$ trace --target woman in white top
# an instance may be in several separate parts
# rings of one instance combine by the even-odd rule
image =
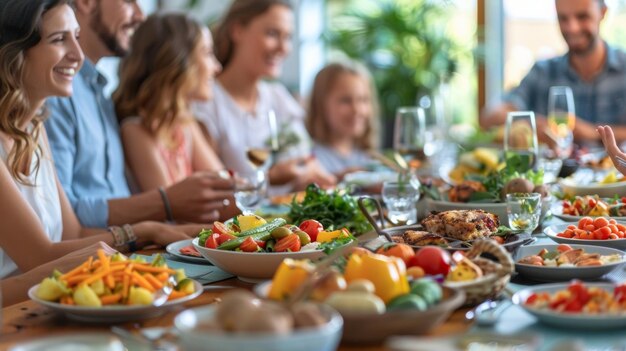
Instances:
[[[308,183],[315,182],[323,186],[333,185],[336,179],[322,168],[316,160],[311,157],[309,137],[304,126],[304,111],[280,83],[263,81],[263,79],[275,79],[279,76],[283,61],[290,51],[294,20],[291,5],[287,0],[235,0],[215,32],[216,56],[224,68],[214,85],[214,100],[195,105],[196,117],[202,122],[215,149],[227,168],[237,171],[247,171],[250,167],[245,153],[251,148],[270,148],[270,129],[268,115],[272,110],[276,117],[281,144],[281,154],[269,173],[271,184],[291,183],[295,188],[304,188]]]
[[[2,160],[0,164],[0,252],[0,279],[28,271],[71,252],[102,241],[123,250],[137,248],[149,243],[163,244],[187,238],[189,234],[197,233],[199,226],[174,227],[154,222],[144,222],[131,226],[113,228],[111,233],[81,227],[60,185],[53,169],[46,135],[42,123],[46,113],[42,110],[45,99],[50,96],[69,96],[72,92],[72,79],[82,64],[84,57],[77,41],[79,29],[74,13],[67,0],[0,0],[0,94],[0,140]],[[5,295],[16,293],[1,284]]]

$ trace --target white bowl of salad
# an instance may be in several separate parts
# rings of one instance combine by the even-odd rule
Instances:
[[[275,218],[268,222],[256,215],[241,215],[225,223],[215,222],[212,229],[203,231],[191,242],[204,258],[220,269],[237,276],[241,280],[255,283],[264,280],[271,279],[284,258],[317,260],[336,248],[346,245],[356,244],[356,240],[346,229],[330,230],[324,230],[323,226],[316,220],[305,220],[298,226],[287,224],[283,218]]]

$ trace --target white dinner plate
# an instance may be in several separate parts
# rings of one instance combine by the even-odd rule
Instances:
[[[125,351],[126,349],[120,340],[110,334],[104,333],[83,333],[85,334],[69,335],[51,336],[39,338],[34,338],[26,342],[17,344],[10,348],[9,351],[38,351],[42,350],[51,351],[63,351],[67,350],[80,351]]]
[[[616,195],[621,196],[626,196],[626,181],[606,184],[594,183],[586,183],[575,178],[564,178],[559,182],[565,194],[570,196],[574,196],[597,195],[604,198],[611,198]]]
[[[589,280],[598,279],[619,267],[624,263],[624,252],[620,250],[606,247],[586,245],[571,245],[573,249],[582,249],[587,253],[597,253],[603,255],[612,255],[617,254],[622,257],[622,261],[607,264],[600,266],[570,267],[538,266],[518,263],[519,260],[527,256],[535,255],[543,249],[547,249],[548,251],[552,252],[557,250],[557,244],[542,244],[538,245],[521,246],[516,252],[513,258],[515,263],[515,270],[520,274],[532,280],[548,282],[563,281],[568,281],[572,279]]]
[[[197,257],[181,254],[180,249],[187,246],[191,246],[193,247],[192,243],[194,239],[187,239],[171,243],[165,247],[167,252],[181,260],[197,264],[202,264],[213,265],[202,256]]]
[[[557,283],[553,284],[543,284],[521,290],[514,294],[512,298],[513,302],[529,313],[533,315],[541,322],[555,327],[569,329],[600,330],[611,328],[622,328],[626,327],[626,311],[620,314],[612,315],[605,314],[599,315],[580,313],[569,313],[559,312],[547,309],[532,308],[525,305],[525,302],[530,295],[534,293],[544,292],[554,294],[555,292],[567,289],[569,283]],[[584,283],[588,287],[599,287],[613,294],[615,285],[610,283]]]
[[[64,314],[70,319],[85,322],[110,323],[117,323],[144,319],[154,317],[164,313],[173,307],[179,305],[196,298],[203,292],[203,286],[198,282],[193,279],[194,287],[194,293],[175,300],[168,301],[161,306],[143,305],[114,305],[98,307],[90,307],[71,305],[65,305],[60,303],[43,300],[38,298],[35,293],[40,284],[31,287],[28,291],[29,298],[36,302],[53,310]]]
[[[572,244],[579,245],[589,245],[607,247],[622,250],[626,250],[626,239],[612,239],[602,240],[580,239],[566,238],[557,236],[557,234],[562,232],[572,223],[565,224],[552,225],[544,229],[544,234],[554,241],[558,243]],[[621,222],[619,223],[626,224]]]
[[[552,204],[551,209],[551,213],[556,217],[569,222],[576,222],[585,217],[593,217],[591,218],[600,217],[608,217],[606,216],[578,216],[563,214],[563,201],[561,200]],[[626,217],[620,216],[609,216],[618,221],[626,221]]]

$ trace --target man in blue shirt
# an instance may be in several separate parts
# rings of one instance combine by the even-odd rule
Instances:
[[[599,36],[599,28],[607,10],[604,0],[556,0],[555,4],[561,33],[568,47],[568,53],[563,56],[537,62],[519,85],[505,96],[503,104],[481,114],[480,125],[484,127],[503,124],[509,111],[533,110],[537,116],[537,131],[546,132],[546,119],[550,86],[569,86],[573,92],[577,117],[574,138],[579,141],[600,141],[594,125],[603,124],[613,125],[617,140],[626,140],[626,54],[606,44]]]
[[[73,81],[74,95],[69,98],[54,98],[46,101],[50,116],[45,123],[59,179],[82,224],[88,227],[104,227],[147,220],[170,220],[206,223],[218,219],[220,212],[224,218],[234,213],[233,207],[226,208],[232,195],[232,183],[213,174],[199,173],[166,189],[154,190],[132,196],[125,176],[125,165],[118,123],[112,101],[102,93],[107,80],[97,71],[95,64],[104,56],[123,56],[128,49],[131,36],[144,17],[136,1],[122,0],[74,0],[73,5],[81,28],[79,42],[86,57],[84,65]]]

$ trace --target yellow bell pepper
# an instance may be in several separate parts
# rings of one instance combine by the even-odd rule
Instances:
[[[268,297],[274,300],[284,300],[294,293],[298,287],[304,283],[309,277],[315,268],[315,267],[309,260],[296,260],[288,258],[285,258],[282,262],[274,275]]]
[[[328,231],[323,231],[319,232],[316,241],[319,242],[329,242],[335,239],[336,238],[343,237],[347,237],[350,235],[349,231],[345,228],[341,228],[343,229],[327,232]]]
[[[376,254],[362,255],[352,254],[349,259],[345,269],[344,276],[348,283],[358,279],[365,279],[371,281],[375,287],[375,294],[381,298],[386,303],[398,296],[408,293],[410,289],[406,274],[406,268],[404,262],[400,259],[396,257],[392,257]]]

